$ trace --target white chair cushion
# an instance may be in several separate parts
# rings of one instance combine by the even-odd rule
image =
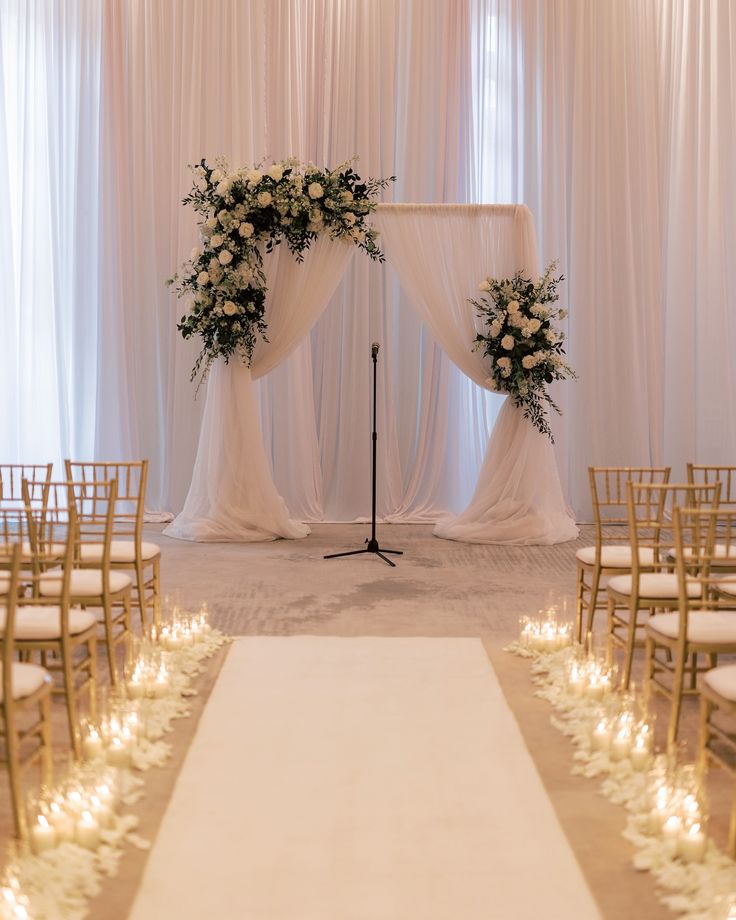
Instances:
[[[696,643],[707,643],[730,644],[736,646],[736,611],[690,611],[688,619],[688,641]],[[677,638],[680,618],[678,612],[669,614],[656,614],[647,621],[647,628],[655,630],[667,638]]]
[[[658,598],[667,599],[676,599],[678,595],[678,584],[677,575],[666,573],[648,573],[640,575],[639,582],[639,596],[648,599]],[[632,591],[632,575],[619,575],[610,579],[607,586],[617,593],[630,595]],[[696,597],[700,596],[700,585],[694,582],[688,585],[688,597]]]
[[[732,596],[736,596],[736,574],[730,574],[721,578],[715,586],[720,593]]]
[[[134,563],[136,558],[135,551],[135,542],[126,540],[112,540],[111,545],[111,562],[120,563]],[[80,556],[83,562],[97,561],[102,559],[102,544],[87,543],[80,546]],[[160,554],[160,546],[149,542],[141,542],[141,559],[145,561],[153,559]]]
[[[99,597],[102,592],[102,571],[93,569],[76,569],[71,573],[70,584],[70,597]],[[59,569],[42,574],[39,589],[42,596],[51,597],[58,595],[61,585],[58,575]],[[112,570],[109,574],[108,591],[113,594],[123,590],[131,585],[131,578],[122,572]]]
[[[731,701],[736,701],[736,664],[729,664],[716,667],[706,672],[703,678],[704,683],[721,696]]]
[[[620,545],[601,546],[601,566],[605,568],[619,568],[630,569],[632,560],[631,547],[627,545]],[[576,558],[581,562],[588,565],[594,565],[596,561],[596,546],[588,546],[576,551]],[[654,558],[653,548],[644,547],[639,550],[640,565],[652,565]]]
[[[51,640],[61,638],[61,612],[59,606],[20,606],[16,611],[14,638],[19,641],[26,640]],[[71,608],[69,612],[69,630],[72,635],[77,635],[98,624],[95,615],[88,611],[78,608]],[[6,611],[5,607],[0,607],[0,633],[5,633]]]
[[[30,696],[46,683],[50,685],[51,677],[45,669],[37,665],[29,663],[12,663],[12,687],[13,699],[18,700]],[[4,698],[2,682],[0,680],[0,703]],[[2,673],[2,666],[0,666],[0,676]]]

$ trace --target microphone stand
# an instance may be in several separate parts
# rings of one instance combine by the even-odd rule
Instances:
[[[402,555],[403,551],[381,548],[378,543],[376,535],[377,459],[376,401],[377,383],[377,356],[380,345],[375,341],[371,347],[371,356],[373,363],[373,418],[372,441],[372,504],[371,537],[365,541],[366,547],[362,549],[325,555],[325,559],[335,558],[370,553],[377,555],[390,566],[395,567],[395,563],[384,554]]]

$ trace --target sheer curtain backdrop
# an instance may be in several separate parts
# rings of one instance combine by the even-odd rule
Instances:
[[[179,204],[188,187],[187,163],[225,153],[234,164],[293,154],[329,166],[357,152],[362,173],[398,176],[392,200],[427,202],[525,202],[535,216],[542,263],[559,257],[569,307],[569,353],[581,381],[561,385],[554,395],[566,410],[555,430],[563,483],[578,515],[587,514],[587,464],[668,462],[682,475],[686,459],[726,463],[736,455],[736,393],[730,359],[736,347],[734,275],[736,64],[736,19],[732,4],[698,0],[491,0],[307,0],[2,0],[0,21],[0,377],[7,398],[0,403],[0,457],[3,461],[144,455],[152,459],[148,504],[157,509],[180,511],[192,472],[204,400],[188,379],[197,344],[181,342],[174,325],[181,310],[163,284],[196,240],[194,220]],[[389,519],[431,521],[468,504],[490,430],[502,402],[459,373],[406,303],[391,268],[355,259],[318,324],[290,358],[258,383],[260,421],[277,488],[296,518],[346,520],[368,514],[370,341],[381,341],[379,424],[380,513]]]

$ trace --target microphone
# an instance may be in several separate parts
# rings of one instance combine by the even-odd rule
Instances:
[[[371,356],[373,360],[376,360],[380,345],[378,342],[373,342],[371,346]]]

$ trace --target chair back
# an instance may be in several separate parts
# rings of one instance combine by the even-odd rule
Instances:
[[[704,465],[687,463],[687,479],[690,484],[710,484],[717,481],[721,483],[721,492],[719,507],[736,509],[736,466],[720,465]]]
[[[114,537],[128,537],[134,540],[139,551],[142,542],[148,467],[148,460],[111,462],[76,462],[65,460],[67,480],[81,484],[115,480],[117,484],[117,496],[114,509],[113,532]]]
[[[603,544],[629,543],[628,529],[629,523],[627,487],[629,483],[646,484],[665,484],[669,481],[670,467],[589,467],[589,479],[595,528],[597,554],[599,559]]]
[[[38,497],[40,498],[42,486],[51,481],[53,464],[48,462],[47,464],[0,464],[0,502],[2,507],[9,508],[13,507],[23,509],[24,503],[22,485],[24,479],[33,484],[39,488]]]
[[[734,626],[736,634],[736,573],[724,573],[718,564],[724,546],[736,556],[736,509],[679,507],[674,509],[673,520],[675,555],[678,580],[678,588],[681,635],[686,635],[688,614],[693,610],[729,610],[734,612]],[[728,584],[729,592],[722,593],[723,586]],[[693,584],[699,585],[699,591],[692,591]]]
[[[632,553],[632,584],[637,584],[641,572],[670,572],[674,569],[673,552],[674,541],[673,524],[674,508],[683,507],[711,509],[719,507],[720,482],[705,485],[685,484],[648,484],[629,482],[627,486],[628,514]]]

